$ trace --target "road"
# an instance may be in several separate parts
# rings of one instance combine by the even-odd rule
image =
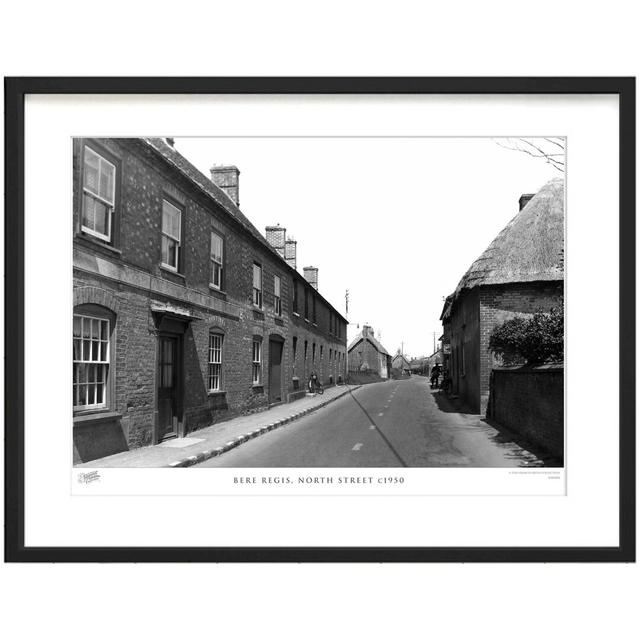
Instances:
[[[322,409],[286,426],[247,442],[229,452],[198,465],[202,467],[501,467],[538,466],[542,464],[535,456],[512,442],[505,441],[496,430],[475,415],[457,413],[439,393],[430,389],[427,378],[415,376],[406,380],[384,382],[365,385]]]

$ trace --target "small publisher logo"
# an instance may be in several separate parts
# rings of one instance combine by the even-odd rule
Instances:
[[[99,472],[97,471],[93,471],[85,473],[80,473],[78,476],[78,483],[84,484],[88,484],[95,481],[98,481],[100,478]]]

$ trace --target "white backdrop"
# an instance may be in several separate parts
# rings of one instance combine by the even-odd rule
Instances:
[[[233,470],[104,470],[102,482],[83,485],[85,496],[70,495],[70,365],[65,355],[71,352],[71,314],[59,313],[48,318],[48,330],[57,337],[48,346],[48,360],[59,363],[58,374],[45,386],[37,383],[42,371],[42,346],[40,340],[27,340],[25,354],[26,388],[26,540],[28,545],[305,546],[611,546],[617,544],[618,509],[618,444],[616,428],[617,397],[610,393],[605,412],[590,401],[594,379],[593,333],[596,328],[607,327],[610,386],[616,389],[617,371],[618,255],[618,184],[617,97],[610,96],[217,96],[138,96],[29,96],[26,101],[26,336],[39,335],[42,308],[71,309],[71,235],[60,220],[71,217],[71,179],[70,140],[72,135],[143,135],[170,132],[174,135],[432,135],[566,135],[568,148],[566,272],[567,362],[567,494],[561,497],[564,482],[551,475],[516,476],[490,470],[406,469],[406,494],[429,493],[441,496],[369,495],[341,497],[251,497],[227,480]],[[412,218],[410,233],[429,235],[429,218],[420,216]],[[239,498],[198,496],[209,482],[214,493],[246,494]],[[47,260],[46,279],[60,286],[43,286],[42,257],[49,255],[52,244],[57,252]],[[42,170],[42,148],[47,148],[47,171]],[[271,520],[270,527],[255,527],[255,521]],[[144,498],[149,489],[167,496]],[[112,496],[127,490],[134,494],[126,499]],[[608,425],[607,438],[602,437],[603,422]],[[452,498],[440,497],[450,493],[462,494]],[[514,498],[513,493],[534,494]]]
[[[178,12],[173,3],[156,3],[152,12],[146,4],[112,0],[108,10],[85,2],[47,3],[25,0],[4,7],[0,45],[3,73],[11,75],[635,75],[639,72],[634,4],[618,0],[594,7],[540,0],[533,6],[503,1],[431,3],[398,0],[394,3],[327,0],[320,6],[305,7],[294,1],[224,3],[183,1]],[[296,566],[106,565],[0,566],[4,628],[15,637],[113,638],[155,635],[160,638],[209,633],[226,638],[317,638],[336,637],[461,638],[584,638],[625,637],[637,627],[637,598],[640,576],[637,565],[362,565]],[[88,24],[98,24],[114,46],[103,56],[86,54],[81,46]]]

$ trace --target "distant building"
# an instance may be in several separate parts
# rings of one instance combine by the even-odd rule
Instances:
[[[349,370],[353,372],[372,372],[384,379],[388,378],[390,374],[391,362],[391,356],[382,345],[374,336],[373,328],[368,325],[364,325],[362,330],[352,342],[348,348],[348,358]]]
[[[446,299],[441,316],[444,332],[443,343],[452,384],[452,393],[457,394],[472,411],[485,413],[488,400],[491,369],[498,364],[489,350],[489,337],[494,327],[517,315],[531,315],[540,310],[546,311],[562,302],[564,279],[564,179],[557,178],[547,182],[536,195],[525,194],[519,200],[520,210],[464,275],[453,294]]]
[[[418,358],[412,358],[409,363],[412,375],[428,375],[429,369],[429,357],[420,357]]]
[[[393,358],[391,364],[392,369],[396,375],[411,375],[411,366],[409,362],[405,356],[401,353],[397,353]]]

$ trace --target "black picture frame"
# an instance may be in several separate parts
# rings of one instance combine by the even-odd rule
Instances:
[[[635,78],[627,77],[302,77],[14,77],[5,79],[5,528],[5,561],[15,562],[635,562],[635,490],[635,104]],[[30,94],[538,94],[616,94],[619,99],[619,129],[620,247],[620,314],[619,391],[620,412],[619,431],[619,545],[610,547],[283,547],[25,547],[24,460],[24,267],[25,245],[24,223],[25,97]]]

